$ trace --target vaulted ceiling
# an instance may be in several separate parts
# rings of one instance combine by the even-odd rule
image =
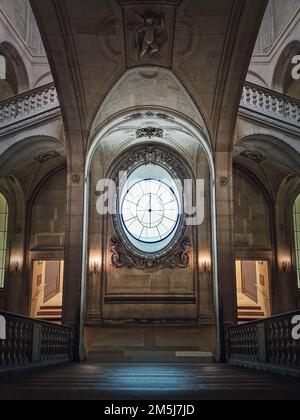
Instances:
[[[30,0],[43,38],[59,94],[65,125],[69,149],[75,155],[84,153],[94,118],[102,102],[119,79],[130,68],[146,66],[155,66],[171,70],[189,93],[203,116],[216,151],[227,151],[232,149],[234,128],[243,85],[256,39],[268,0],[164,0],[143,1],[125,0]]]

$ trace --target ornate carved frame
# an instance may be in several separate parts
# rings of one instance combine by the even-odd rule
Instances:
[[[189,238],[184,237],[186,232],[186,226],[184,222],[184,214],[181,215],[181,219],[174,239],[168,246],[161,251],[153,254],[144,253],[133,246],[128,239],[126,234],[123,228],[119,214],[119,209],[117,209],[117,215],[113,216],[113,224],[116,236],[112,238],[110,243],[111,263],[114,268],[121,268],[145,270],[146,269],[150,270],[165,269],[185,268],[189,267],[190,261],[190,253],[191,243]],[[191,175],[186,165],[172,150],[165,146],[156,144],[144,144],[128,151],[115,166],[110,177],[116,182],[117,188],[117,192],[119,195],[119,173],[127,171],[129,175],[141,166],[145,165],[160,165],[171,174],[173,178],[181,180],[190,179]]]

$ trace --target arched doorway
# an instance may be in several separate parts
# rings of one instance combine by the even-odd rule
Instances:
[[[120,361],[194,361],[212,360],[219,334],[218,313],[218,284],[216,270],[216,244],[214,167],[207,136],[194,126],[169,110],[151,108],[127,111],[97,132],[91,144],[86,167],[84,243],[83,272],[86,282],[86,297],[84,329],[86,346],[89,357],[99,360]],[[186,209],[187,191],[182,189],[190,180],[192,187],[196,185],[196,180],[202,181],[203,189],[199,202],[203,204],[203,217],[187,222],[182,207]],[[115,188],[116,205],[113,214],[99,214],[99,202],[103,204],[103,186]],[[119,174],[127,172],[127,184],[125,188]],[[195,204],[195,189],[193,193],[191,204]]]

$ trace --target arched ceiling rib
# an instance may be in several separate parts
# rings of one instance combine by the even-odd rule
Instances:
[[[150,2],[119,0],[83,1],[79,0],[31,0],[32,5],[46,48],[59,94],[67,132],[67,139],[74,153],[83,151],[95,116],[103,100],[125,71],[130,68],[146,65],[156,66],[171,69],[188,91],[203,116],[212,135],[215,148],[221,151],[231,149],[237,112],[243,86],[257,35],[268,0],[195,0],[170,1],[156,0]],[[144,28],[146,20],[154,31],[154,41],[146,51]]]

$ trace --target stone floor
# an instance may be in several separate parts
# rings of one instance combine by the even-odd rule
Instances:
[[[105,364],[86,364],[71,365],[16,377],[0,378],[0,400],[7,400],[132,400],[199,400],[206,399],[213,400],[224,399],[243,400],[264,399],[273,400],[300,399],[300,380],[226,365],[205,364],[201,365],[189,364],[176,365],[164,364],[141,364],[135,365]]]

